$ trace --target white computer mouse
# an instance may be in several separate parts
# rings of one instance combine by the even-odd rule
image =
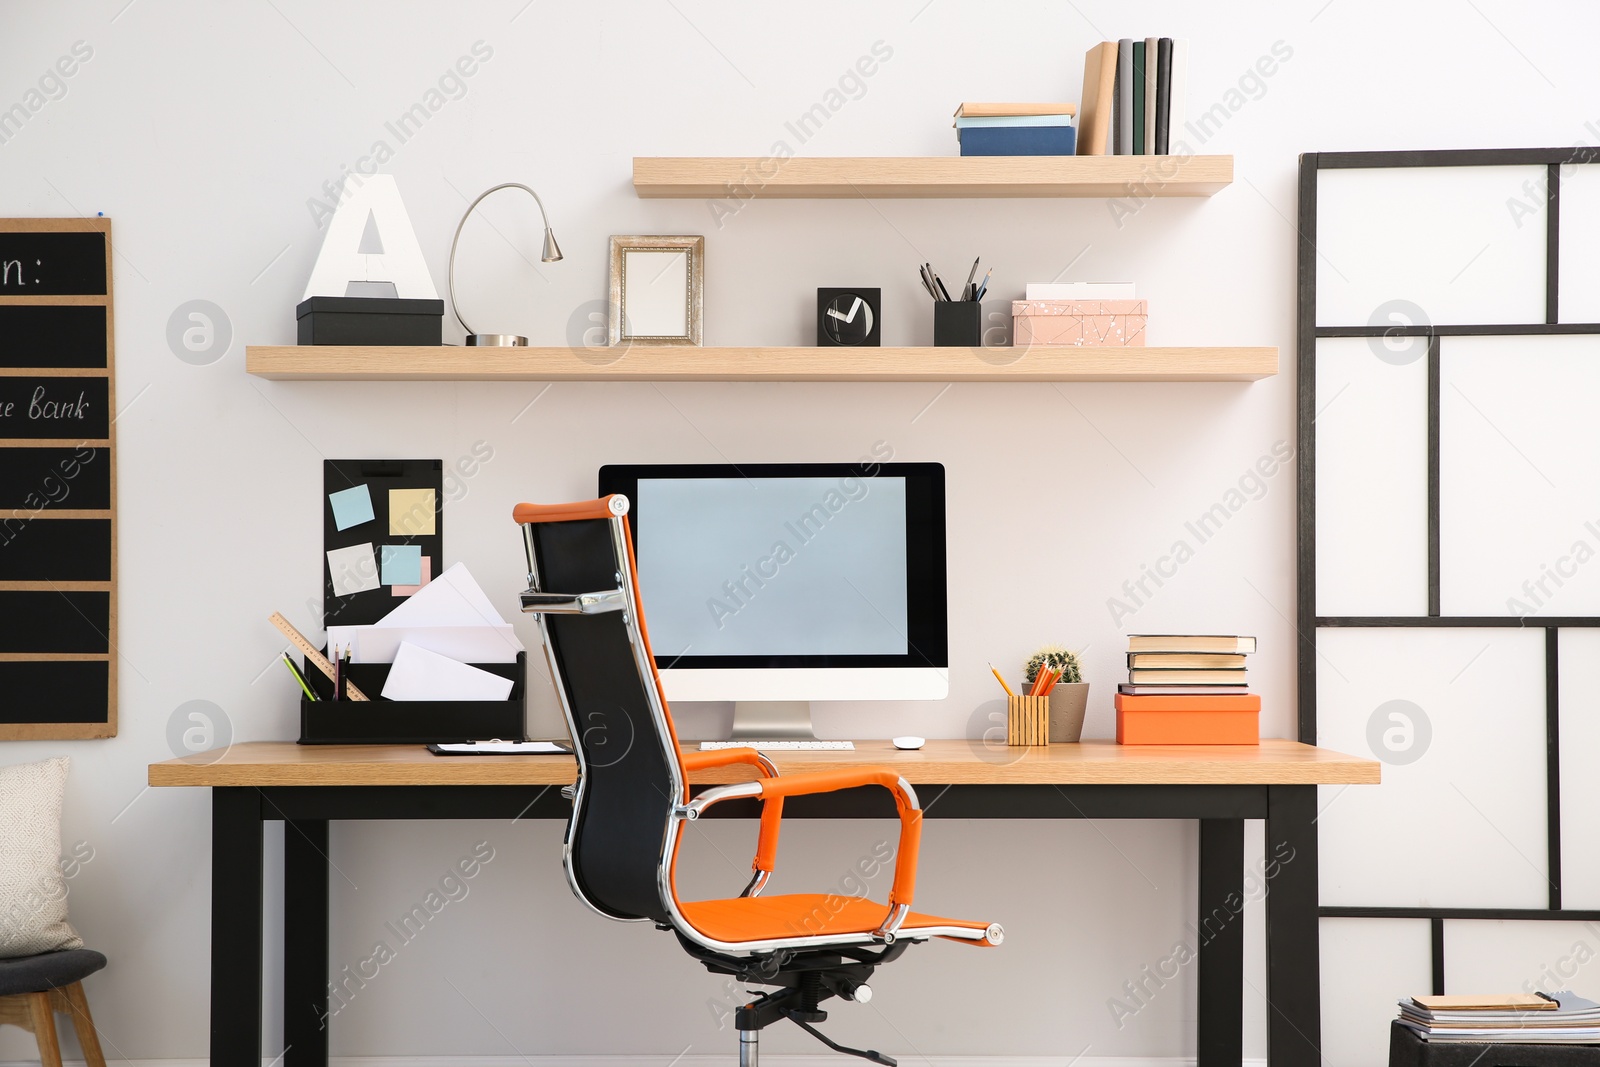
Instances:
[[[918,736],[908,736],[897,737],[892,739],[892,743],[895,748],[902,750],[916,750],[922,748],[925,743],[925,738]]]

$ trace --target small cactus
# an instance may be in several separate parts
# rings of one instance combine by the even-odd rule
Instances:
[[[1056,645],[1047,645],[1042,647],[1027,659],[1025,670],[1026,681],[1030,686],[1036,679],[1041,669],[1047,665],[1061,671],[1060,683],[1077,683],[1082,681],[1081,665],[1076,653]]]

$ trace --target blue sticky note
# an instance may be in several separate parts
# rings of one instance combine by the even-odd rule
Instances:
[[[381,556],[381,584],[386,585],[416,586],[421,584],[421,547],[409,545],[383,545],[380,550]]]
[[[342,531],[357,525],[372,521],[375,517],[369,486],[361,485],[328,495],[337,530]]]

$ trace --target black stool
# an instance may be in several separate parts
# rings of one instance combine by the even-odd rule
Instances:
[[[0,1024],[16,1025],[35,1034],[42,1067],[61,1067],[62,1063],[54,1016],[58,1012],[70,1016],[84,1054],[87,1067],[106,1067],[81,980],[105,967],[108,960],[102,953],[84,949],[76,949],[0,960]]]

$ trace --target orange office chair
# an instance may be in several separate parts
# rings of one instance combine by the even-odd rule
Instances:
[[[833,1049],[893,1067],[890,1056],[838,1045],[813,1028],[827,1017],[818,1004],[834,996],[865,1002],[874,968],[899,956],[911,944],[939,937],[975,945],[1000,945],[1004,935],[998,924],[947,919],[911,912],[922,814],[912,787],[891,768],[865,768],[779,777],[771,761],[752,748],[681,752],[651,653],[637,585],[626,496],[616,495],[568,505],[517,505],[513,517],[522,526],[529,572],[521,610],[537,614],[550,670],[575,744],[580,776],[568,792],[575,805],[565,838],[564,864],[570,886],[583,903],[608,919],[649,922],[675,933],[684,949],[712,971],[754,985],[777,986],[736,1011],[741,1067],[757,1067],[760,1030],[786,1017]],[[784,797],[879,785],[893,794],[901,824],[894,879],[887,904],[829,894],[759,895],[774,868]],[[682,825],[719,803],[740,797],[762,801],[758,843],[751,880],[738,897],[684,902],[675,889],[675,869]],[[706,788],[691,797],[687,777],[695,769],[747,763],[759,777],[750,782]]]

